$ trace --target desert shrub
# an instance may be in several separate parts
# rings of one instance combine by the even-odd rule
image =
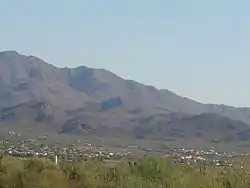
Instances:
[[[250,188],[250,165],[245,165],[243,169],[236,165],[233,168],[209,166],[206,167],[206,173],[200,173],[199,166],[197,165],[188,165],[175,163],[164,158],[158,157],[146,157],[138,159],[134,161],[122,161],[113,165],[109,165],[104,161],[96,160],[92,160],[73,162],[66,162],[61,161],[57,166],[50,159],[34,158],[22,158],[4,157],[0,159],[0,188],[79,188],[164,188],[236,188]]]
[[[2,166],[4,170],[0,175],[0,187],[7,188],[11,187],[16,188],[42,188],[47,187],[45,188],[63,187],[61,188],[67,187],[67,180],[66,180],[63,172],[58,167],[54,165],[50,162],[46,160],[34,158],[30,159],[7,158],[2,161]]]

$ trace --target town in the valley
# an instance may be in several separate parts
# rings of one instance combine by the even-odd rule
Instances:
[[[145,155],[147,156],[154,155],[154,150],[150,148],[146,148],[142,150],[135,145],[124,148],[114,148],[112,149],[103,145],[99,145],[91,143],[86,140],[84,142],[78,141],[65,147],[60,146],[56,144],[47,144],[40,141],[46,140],[46,136],[41,136],[36,139],[30,139],[19,141],[12,139],[21,135],[12,131],[8,133],[8,138],[0,141],[0,155],[7,155],[17,157],[33,157],[33,156],[49,158],[59,160],[57,161],[64,160],[70,161],[87,159],[91,158],[95,158],[107,160],[113,160],[132,159],[136,156],[141,155]],[[225,166],[231,167],[233,165],[232,161],[236,158],[243,157],[250,155],[250,154],[246,153],[226,152],[219,152],[212,148],[208,150],[202,150],[182,148],[176,148],[170,149],[161,152],[162,156],[172,159],[176,162],[191,164],[195,163],[200,164],[208,164],[218,166],[218,167]],[[241,166],[244,166],[243,161]]]

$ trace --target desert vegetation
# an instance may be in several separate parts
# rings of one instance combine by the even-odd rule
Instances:
[[[175,162],[164,158],[156,157],[149,157],[139,158],[133,161],[127,160],[116,162],[108,161],[104,161],[100,159],[90,159],[85,161],[67,162],[60,161],[57,165],[50,159],[38,158],[25,158],[9,157],[1,157],[0,164],[0,188],[85,188],[158,188],[224,188],[248,188],[250,185],[250,169],[245,165],[243,169],[240,165],[235,164],[235,167],[219,167],[206,165],[206,169],[198,165],[191,165],[175,163]]]

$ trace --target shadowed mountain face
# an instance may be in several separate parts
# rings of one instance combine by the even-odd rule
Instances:
[[[1,122],[6,122],[9,124],[15,124],[22,119],[27,124],[42,123],[46,129],[61,132],[73,132],[76,128],[78,133],[80,128],[85,132],[102,134],[100,130],[105,130],[115,128],[119,131],[129,132],[129,134],[144,137],[151,134],[155,137],[173,136],[180,137],[190,136],[205,137],[211,137],[210,135],[217,135],[218,138],[238,139],[242,136],[246,140],[249,131],[244,134],[244,130],[248,130],[250,122],[250,108],[236,108],[224,105],[204,104],[185,98],[181,97],[170,91],[166,90],[158,90],[152,86],[148,86],[129,80],[125,80],[110,72],[102,69],[92,69],[83,66],[71,69],[67,68],[58,68],[46,63],[40,59],[32,56],[25,56],[13,51],[0,52],[0,114]]]

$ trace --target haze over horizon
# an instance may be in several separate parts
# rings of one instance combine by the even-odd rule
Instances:
[[[126,79],[132,79],[142,83],[164,89],[168,89],[180,95],[205,103],[213,103],[237,106],[250,106],[250,90],[247,85],[250,66],[249,62],[250,36],[250,26],[248,22],[250,15],[250,2],[246,0],[236,1],[227,0],[203,2],[196,0],[188,1],[144,1],[140,0],[134,1],[130,0],[119,2],[112,0],[104,1],[88,1],[63,2],[56,0],[52,2],[47,0],[36,2],[24,2],[13,0],[0,2],[1,42],[0,51],[9,50],[14,50],[22,54],[36,56],[51,64],[60,67],[74,67],[82,65],[95,68],[103,68],[113,72]]]

